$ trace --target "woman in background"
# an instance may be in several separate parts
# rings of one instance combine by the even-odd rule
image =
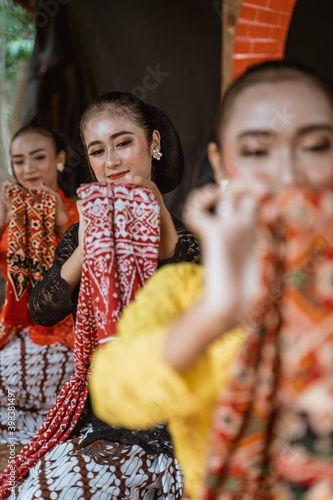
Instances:
[[[16,428],[15,433],[16,444],[26,444],[36,432],[42,423],[59,390],[73,371],[72,351],[73,347],[73,322],[71,317],[51,330],[43,329],[33,324],[20,325],[10,334],[8,329],[4,326],[4,314],[6,305],[4,305],[0,319],[1,328],[0,347],[0,401],[7,401],[7,387],[15,391],[16,406],[15,411]],[[13,173],[18,185],[29,190],[38,190],[52,195],[56,200],[54,246],[58,244],[66,229],[79,220],[75,202],[67,197],[59,186],[60,172],[65,168],[67,144],[63,137],[55,131],[38,126],[30,125],[17,131],[11,141],[10,154]],[[11,190],[15,184],[5,181],[1,186],[0,203],[0,264],[2,274],[7,283],[7,261],[9,222],[12,209]],[[8,444],[8,413],[6,405],[2,404],[0,411],[0,443]],[[36,200],[36,211],[40,209]],[[22,231],[27,230],[23,226]]]
[[[88,401],[70,437],[44,455],[33,468],[30,475],[16,488],[16,498],[29,499],[35,498],[39,491],[43,491],[43,498],[78,498],[82,496],[99,500],[113,498],[157,498],[180,499],[182,495],[182,477],[178,462],[174,459],[171,438],[165,425],[160,425],[145,431],[109,426],[95,417]],[[158,202],[160,211],[160,239],[158,253],[158,266],[173,262],[198,262],[200,254],[197,240],[185,226],[169,213],[163,201],[162,194],[176,188],[181,179],[183,170],[183,155],[178,135],[168,117],[158,108],[146,104],[130,93],[112,92],[102,96],[91,103],[81,119],[81,136],[86,149],[93,180],[105,184],[129,184],[152,190]],[[80,225],[75,225],[67,231],[57,249],[53,265],[42,281],[34,289],[30,299],[30,310],[35,323],[51,325],[76,310],[82,269],[84,223],[81,219]]]

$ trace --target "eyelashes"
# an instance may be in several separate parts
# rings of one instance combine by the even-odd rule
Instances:
[[[240,155],[246,157],[262,157],[267,155],[268,153],[268,151],[263,149],[243,149],[242,151],[241,149]]]
[[[125,140],[120,142],[116,144],[116,148],[123,148],[129,145],[133,142],[130,138],[129,140]],[[105,152],[105,148],[100,148],[89,153],[88,152],[89,156],[98,156],[104,153]]]
[[[119,143],[118,143],[116,147],[124,147],[132,143],[132,140],[127,140],[123,141]]]
[[[251,157],[256,158],[265,157],[269,155],[270,151],[269,149],[256,149],[244,148],[240,150],[240,155],[244,157]],[[332,148],[332,144],[329,140],[321,143],[315,144],[311,146],[303,147],[302,150],[304,152],[315,153],[319,153],[328,151]]]
[[[24,165],[25,161],[25,160],[21,159],[23,160],[14,160],[12,163],[13,165],[20,166]],[[41,161],[45,159],[47,157],[44,155],[36,157],[30,159],[33,161]]]
[[[99,150],[95,150],[89,153],[89,156],[97,156],[103,153],[105,151],[102,149],[97,149]]]
[[[330,141],[326,141],[322,143],[321,143],[305,148],[305,151],[310,151],[317,152],[326,151],[330,149],[332,145]]]

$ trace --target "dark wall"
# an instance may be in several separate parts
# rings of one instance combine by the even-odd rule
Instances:
[[[298,0],[296,4],[290,25],[285,50],[285,57],[289,60],[295,60],[309,66],[318,72],[333,86],[333,31],[332,27],[333,13],[333,4],[332,0]]]
[[[161,108],[169,115],[180,135],[186,160],[184,179],[180,187],[167,196],[167,203],[174,213],[178,212],[186,193],[200,182],[199,166],[205,146],[206,139],[211,130],[220,93],[221,23],[219,12],[213,1],[173,0],[164,1],[142,0],[127,0],[120,2],[101,0],[60,0],[45,0],[35,16],[38,31],[29,81],[29,88],[24,118],[25,122],[33,120],[55,125],[72,139],[73,149],[70,162],[74,167],[82,150],[76,147],[78,136],[78,123],[81,114],[91,99],[107,91],[114,90],[131,91],[144,100]],[[76,183],[85,179],[80,166],[76,172]],[[49,5],[53,2],[57,6],[52,9]]]

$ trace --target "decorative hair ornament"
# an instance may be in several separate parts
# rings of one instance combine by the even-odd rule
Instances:
[[[60,162],[58,162],[56,166],[56,167],[59,172],[63,172],[65,168],[65,167],[64,163]]]
[[[153,148],[153,152],[152,157],[157,160],[159,161],[163,155],[160,151],[160,149],[159,148],[155,148],[154,150]]]

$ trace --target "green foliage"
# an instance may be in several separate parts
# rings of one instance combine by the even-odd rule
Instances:
[[[33,18],[27,14],[25,10],[19,6],[14,4],[11,0],[6,0],[4,3],[4,14],[5,36],[6,54],[5,77],[10,87],[14,82],[17,71],[17,64],[22,59],[30,59],[33,48],[35,32]]]

